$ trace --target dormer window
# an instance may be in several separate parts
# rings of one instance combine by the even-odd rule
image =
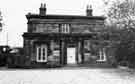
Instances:
[[[61,32],[64,33],[70,33],[70,24],[61,24]]]

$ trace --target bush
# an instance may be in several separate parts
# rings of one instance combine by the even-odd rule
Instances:
[[[131,65],[135,63],[135,32],[128,29],[129,30],[123,30],[125,31],[120,33],[122,34],[118,37],[120,37],[120,42],[117,46],[116,55],[116,59],[119,64],[120,62],[120,65],[127,66],[127,61],[129,65]]]
[[[118,65],[123,66],[128,66],[128,62],[126,61],[122,61],[118,63],[120,64]]]

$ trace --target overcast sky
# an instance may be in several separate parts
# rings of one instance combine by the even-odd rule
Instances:
[[[46,3],[47,5],[47,14],[60,14],[77,15],[85,15],[86,7],[87,4],[91,4],[93,8],[93,13],[95,16],[99,16],[103,15],[103,9],[104,9],[103,5],[102,0],[1,0],[0,3],[0,10],[2,11],[4,26],[3,25],[3,30],[4,31],[0,32],[0,45],[6,45],[8,39],[8,45],[12,46],[23,46],[23,41],[22,34],[27,31],[27,20],[25,16],[28,12],[35,13],[39,13],[39,8],[41,3]]]

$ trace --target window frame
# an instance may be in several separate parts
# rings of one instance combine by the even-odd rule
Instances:
[[[36,54],[36,60],[37,62],[47,62],[47,46],[45,45],[38,46],[36,47],[36,51],[37,51],[36,53],[38,53]],[[39,56],[39,53],[40,53],[40,56]],[[39,49],[41,49],[39,50]],[[45,51],[43,52],[43,51]],[[40,57],[40,58],[39,58]]]
[[[107,61],[106,56],[105,49],[103,48],[104,49],[100,49],[99,52],[99,59],[98,59],[95,61],[103,62]]]
[[[70,33],[70,24],[61,24],[61,33]]]

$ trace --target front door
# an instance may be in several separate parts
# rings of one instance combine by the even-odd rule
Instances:
[[[75,54],[76,50],[75,48],[67,48],[67,64],[75,64],[76,62],[76,58],[75,60],[76,56],[76,54],[75,56],[76,52]]]

